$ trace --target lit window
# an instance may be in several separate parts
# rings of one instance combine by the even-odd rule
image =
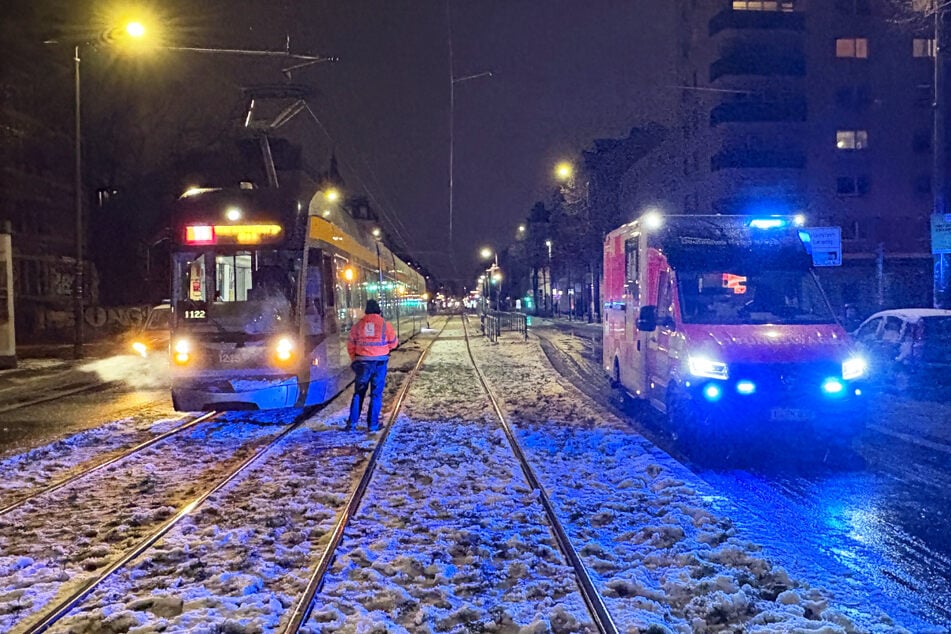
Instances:
[[[775,11],[790,12],[794,11],[794,0],[733,0],[732,4],[733,10],[746,11]]]
[[[934,39],[928,38],[913,38],[913,57],[918,58],[923,58],[927,57],[932,58],[935,56],[935,48]]]
[[[866,130],[838,130],[836,133],[836,148],[842,150],[860,150],[867,149],[868,145],[868,134]]]
[[[868,58],[868,42],[867,38],[837,38],[835,41],[835,47],[836,57],[841,58],[859,58],[864,59]]]

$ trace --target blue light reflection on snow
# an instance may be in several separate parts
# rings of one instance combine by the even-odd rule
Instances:
[[[736,506],[730,516],[749,538],[763,545],[765,553],[783,564],[793,575],[830,591],[844,605],[875,604],[914,632],[946,632],[951,622],[951,564],[945,557],[916,561],[914,555],[920,548],[917,538],[898,527],[910,528],[907,518],[895,518],[895,495],[901,491],[886,477],[870,477],[868,473],[846,473],[832,472],[808,478],[780,477],[738,471],[704,471],[701,476]],[[913,500],[909,511],[929,505],[927,500]],[[918,604],[923,594],[939,604],[927,606]],[[928,579],[935,587],[923,589],[917,579]],[[939,564],[943,571],[928,572],[928,568]]]

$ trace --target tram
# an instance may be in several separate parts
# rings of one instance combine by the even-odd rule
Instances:
[[[341,391],[352,378],[346,346],[350,327],[361,317],[367,298],[378,299],[385,317],[394,324],[401,342],[416,334],[426,322],[425,279],[337,205],[328,204],[324,191],[301,197],[293,188],[255,188],[245,183],[241,187],[193,189],[182,195],[173,208],[171,358],[171,394],[176,411],[269,409],[307,406],[325,402]]]

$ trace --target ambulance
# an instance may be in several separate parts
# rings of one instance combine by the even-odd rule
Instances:
[[[807,232],[800,216],[661,215],[653,211],[607,234],[604,244],[603,323],[603,366],[615,385],[665,414],[673,436],[702,443],[733,432],[766,434],[780,425],[830,442],[846,444],[864,428],[867,366],[851,338],[836,319],[814,273]]]

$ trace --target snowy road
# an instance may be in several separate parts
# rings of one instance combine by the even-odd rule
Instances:
[[[825,501],[808,487],[816,479],[792,478],[785,490],[777,480],[749,470],[694,473],[648,440],[657,436],[578,391],[576,385],[596,395],[597,373],[572,337],[553,337],[573,358],[569,380],[550,366],[538,341],[503,337],[500,345],[474,339],[473,353],[621,632],[849,632],[942,631],[940,622],[865,575],[869,553],[854,547],[857,523],[841,522],[846,512],[817,513],[813,507]],[[312,632],[595,632],[568,568],[544,519],[537,492],[527,486],[468,359],[458,319],[435,344],[382,448],[381,460],[361,506],[349,524],[306,628]],[[52,631],[89,632],[223,631],[241,633],[280,632],[378,435],[343,432],[346,394],[289,436],[245,474],[212,497],[143,556],[112,577]],[[78,490],[62,498],[76,514],[57,513],[55,504],[24,507],[0,519],[0,617],[3,630],[107,560],[125,539],[179,503],[204,472],[276,427],[273,417],[244,415],[200,440],[117,471],[115,485]],[[39,482],[52,463],[90,459],[94,443],[73,454],[66,440],[0,461],[9,477],[35,466]],[[395,353],[387,389],[391,397],[423,344],[414,340]],[[921,484],[940,470],[940,462],[914,468]],[[869,521],[865,540],[879,539],[883,527]],[[837,549],[840,544],[860,563],[850,569]],[[828,525],[814,538],[818,518]]]
[[[861,458],[855,465],[824,466],[813,447],[797,447],[794,442],[762,443],[759,455],[741,457],[734,465],[713,469],[696,463],[681,453],[664,431],[659,416],[629,406],[619,413],[655,443],[687,465],[735,510],[729,513],[737,526],[762,545],[796,575],[814,584],[838,587],[849,605],[870,602],[883,608],[914,632],[947,632],[951,624],[951,405],[940,402],[919,401],[889,394],[878,395],[869,429],[855,449]],[[600,347],[593,338],[547,329],[539,333],[558,369],[591,396],[606,403],[613,399],[610,388],[600,368]]]

